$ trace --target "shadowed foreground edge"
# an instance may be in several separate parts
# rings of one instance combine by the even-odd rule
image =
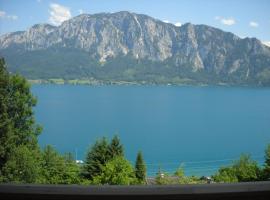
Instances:
[[[90,186],[68,185],[46,185],[24,184],[0,184],[0,195],[1,199],[9,199],[13,198],[18,199],[81,199],[110,199],[114,198],[121,199],[191,199],[263,199],[270,199],[270,181],[263,182],[250,182],[244,183],[222,184],[212,184],[190,185],[178,185],[156,186]]]

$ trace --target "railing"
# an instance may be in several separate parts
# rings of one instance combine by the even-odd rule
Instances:
[[[154,185],[150,186],[90,186],[68,185],[45,185],[23,184],[0,184],[0,199],[65,199],[63,200],[72,199],[136,199],[140,200],[147,199],[198,199],[202,200],[207,199],[241,199],[265,199],[270,200],[270,181],[264,182],[251,182],[245,183],[223,184],[212,184],[190,185],[180,185],[158,186]]]

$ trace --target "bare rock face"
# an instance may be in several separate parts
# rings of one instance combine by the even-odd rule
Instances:
[[[195,25],[188,23],[178,27],[144,15],[124,11],[115,13],[103,13],[91,15],[83,14],[64,22],[59,26],[52,26],[48,24],[38,24],[25,31],[17,32],[6,34],[0,37],[0,55],[10,57],[9,55],[16,55],[30,52],[55,50],[70,49],[84,51],[88,57],[104,65],[110,60],[125,56],[135,60],[147,60],[166,64],[176,69],[181,73],[181,69],[189,69],[191,73],[206,73],[221,76],[237,76],[242,77],[241,80],[248,79],[256,79],[259,73],[266,70],[270,72],[270,48],[264,45],[258,40],[254,38],[248,38],[242,39],[231,33],[222,31],[218,29],[204,25]]]

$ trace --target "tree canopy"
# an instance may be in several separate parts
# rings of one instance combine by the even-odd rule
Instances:
[[[94,177],[93,182],[95,184],[100,184],[119,185],[128,185],[135,184],[136,180],[134,174],[134,170],[132,166],[129,162],[128,160],[121,156],[117,156],[119,157],[115,157],[103,166],[100,175]]]
[[[39,183],[50,183],[54,184],[59,183],[79,183],[79,166],[77,166],[74,160],[66,159],[50,146],[47,146],[44,151],[40,149],[37,138],[42,129],[35,121],[33,109],[37,102],[37,99],[31,94],[31,86],[26,79],[19,75],[15,75],[11,74],[7,71],[4,59],[0,57],[0,140],[0,181],[5,182]]]
[[[0,120],[0,175],[5,177],[4,181],[17,181],[22,180],[26,182],[34,182],[37,169],[34,165],[38,163],[37,161],[38,157],[37,153],[39,149],[37,141],[37,137],[41,131],[41,127],[36,124],[32,108],[36,105],[36,98],[31,94],[30,85],[24,78],[18,75],[13,75],[9,74],[6,68],[4,59],[0,58],[0,112],[1,110]]]
[[[96,141],[94,145],[90,147],[87,154],[84,166],[83,176],[88,179],[93,180],[94,177],[100,175],[102,170],[102,167],[106,165],[108,161],[109,161],[116,157],[122,157],[124,156],[124,152],[123,145],[122,145],[118,136],[114,136],[110,143],[109,144],[108,140],[104,137]]]
[[[46,146],[42,154],[42,176],[44,177],[44,181],[45,183],[54,184],[78,184],[80,181],[79,175],[80,173],[80,169],[73,159],[68,156],[63,156],[58,153],[52,146],[48,145],[49,146]]]
[[[117,156],[124,156],[124,150],[123,146],[120,141],[120,139],[116,134],[111,141],[110,145],[108,147],[108,151],[110,158],[113,158]]]
[[[214,180],[218,182],[245,182],[259,180],[261,175],[261,171],[257,163],[258,162],[253,161],[249,155],[248,155],[242,154],[244,155],[241,155],[239,160],[235,161],[232,166],[224,167],[220,168],[218,172],[213,176]]]
[[[139,183],[143,184],[146,183],[146,165],[144,161],[143,156],[141,151],[139,151],[137,155],[135,166],[135,175]]]
[[[110,159],[110,156],[108,151],[109,145],[107,140],[104,136],[103,138],[96,141],[94,145],[90,148],[87,154],[84,166],[84,171],[83,173],[84,177],[89,179],[92,180],[94,176],[100,175],[102,168]]]

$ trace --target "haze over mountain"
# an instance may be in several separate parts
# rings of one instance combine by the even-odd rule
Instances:
[[[225,32],[219,29],[204,25],[195,25],[188,23],[178,27],[144,15],[123,11],[118,13],[83,14],[64,22],[59,26],[54,26],[47,24],[38,24],[25,31],[14,32],[0,36],[0,56],[5,57],[10,71],[20,73],[30,79],[47,79],[52,78],[75,79],[92,79],[106,81],[131,81],[153,83],[171,83],[175,84],[188,83],[195,84],[199,83],[218,84],[270,85],[270,48],[263,44],[256,38],[241,38],[229,32]]]

